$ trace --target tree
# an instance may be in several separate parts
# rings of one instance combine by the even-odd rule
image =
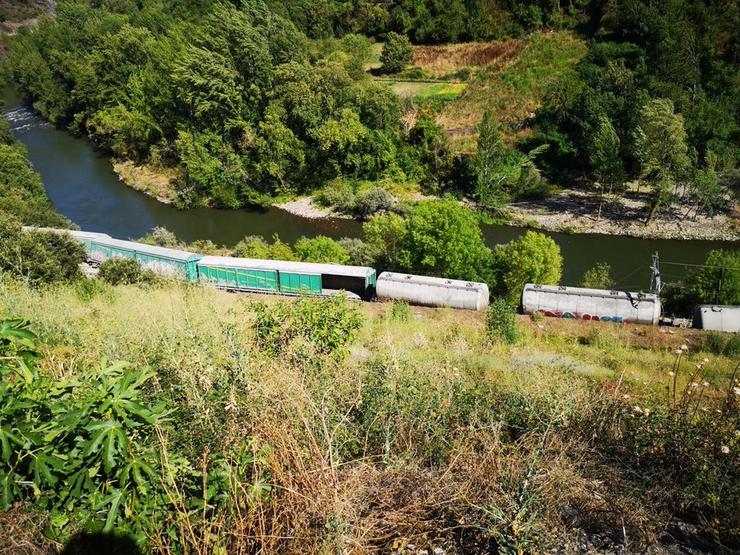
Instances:
[[[413,59],[413,48],[408,38],[404,35],[393,32],[389,32],[386,36],[386,40],[380,58],[383,65],[383,68],[386,73],[397,73],[403,70],[405,66]]]
[[[394,214],[373,217],[364,226],[367,241],[383,254],[383,261],[391,269],[414,273],[474,281],[489,281],[491,251],[485,246],[479,224],[470,211],[454,201],[433,201],[418,204],[411,210],[406,219]]]
[[[240,258],[263,259],[271,259],[272,255],[270,247],[262,237],[258,236],[247,236],[234,247],[232,252],[232,256]]]
[[[512,304],[516,304],[520,298],[524,285],[528,283],[534,283],[546,285],[554,285],[558,283],[561,277],[563,260],[558,246],[552,238],[540,233],[528,231],[525,235],[505,245],[498,245],[493,253],[494,290],[500,295],[507,297]]]
[[[725,205],[725,201],[723,188],[716,170],[717,164],[717,158],[712,151],[707,151],[705,158],[705,164],[703,168],[697,169],[693,176],[691,190],[691,196],[695,204],[695,208],[696,212],[703,211],[708,215],[712,216]]]
[[[319,236],[312,238],[308,238],[304,237],[298,240],[295,245],[295,251],[300,260],[304,262],[327,263],[345,264],[349,263],[349,255],[337,241],[325,236]]]
[[[610,196],[615,188],[620,189],[624,181],[624,166],[620,154],[620,140],[610,120],[606,117],[601,117],[592,139],[590,161],[599,184],[599,206],[596,220],[600,219],[604,197],[604,189],[607,188]]]
[[[20,221],[13,216],[0,212],[0,270],[26,279],[32,285],[38,285],[76,280],[81,277],[79,266],[86,258],[86,253],[82,244],[68,234],[43,231],[23,231]]]
[[[734,251],[719,249],[709,252],[703,266],[688,279],[688,287],[695,296],[697,303],[715,303],[725,305],[740,305],[740,251]]]
[[[479,127],[478,150],[475,159],[475,166],[477,171],[476,194],[480,202],[486,206],[493,207],[501,205],[505,201],[506,195],[503,186],[512,178],[511,171],[505,171],[504,164],[508,150],[502,138],[501,131],[490,110],[486,110]]]
[[[660,98],[648,102],[639,113],[638,125],[634,132],[635,154],[640,166],[640,177],[650,184],[652,191],[651,210],[648,216],[648,222],[658,210],[669,202],[674,195],[679,180],[683,177],[690,166],[690,160],[688,154],[687,136],[684,126],[684,118],[675,112],[672,100]]]
[[[357,238],[343,238],[339,240],[339,245],[348,253],[349,259],[349,264],[359,266],[374,266],[378,254],[377,250],[371,245]]]
[[[609,264],[605,262],[599,262],[585,273],[580,284],[581,287],[598,289],[612,289],[615,283],[611,275],[611,268]]]
[[[122,285],[139,283],[143,278],[143,273],[140,264],[136,260],[129,258],[114,257],[108,259],[101,263],[98,276],[104,281],[112,285]]]
[[[273,237],[273,242],[271,246],[266,240],[259,236],[247,236],[235,246],[231,254],[234,257],[259,259],[293,261],[298,259],[290,246],[282,242],[276,233]]]

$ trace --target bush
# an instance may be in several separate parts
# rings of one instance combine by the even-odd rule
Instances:
[[[609,264],[605,262],[599,262],[585,273],[580,284],[581,287],[598,289],[612,289],[615,283],[611,275],[611,269]]]
[[[312,238],[308,238],[304,237],[298,240],[295,245],[295,251],[299,259],[304,262],[327,263],[347,264],[350,259],[349,255],[337,241],[325,236],[319,236]]]
[[[234,247],[232,252],[232,256],[240,258],[267,259],[272,259],[272,253],[269,245],[261,236],[247,236]]]
[[[740,356],[740,335],[715,332],[709,332],[703,335],[703,343],[702,350],[718,355],[730,357]]]
[[[385,73],[398,73],[413,59],[413,48],[409,40],[406,36],[393,32],[389,32],[386,36],[386,40],[382,50],[381,59]]]
[[[394,197],[387,191],[380,187],[375,187],[360,193],[356,196],[352,212],[358,217],[365,220],[378,213],[391,211],[394,205]]]
[[[79,265],[86,260],[86,253],[83,245],[78,241],[67,234],[43,231],[24,232],[18,219],[0,212],[0,270],[22,277],[33,285],[37,285],[75,280],[81,277]]]
[[[346,346],[353,341],[364,320],[358,308],[350,305],[343,295],[337,295],[323,299],[302,299],[292,302],[282,301],[270,306],[260,302],[252,305],[256,314],[254,326],[258,341],[264,349],[277,354],[286,351],[297,339],[303,339],[311,345],[315,352],[324,355],[345,353]]]
[[[505,245],[496,247],[493,257],[494,288],[498,295],[504,296],[515,306],[518,302],[525,284],[532,283],[547,285],[556,285],[561,278],[563,260],[558,246],[553,239],[537,232],[528,231],[524,236]]]
[[[152,229],[151,238],[155,244],[162,247],[175,248],[179,247],[177,238],[175,234],[164,227],[158,226]]]
[[[345,180],[338,179],[331,182],[318,192],[315,197],[317,202],[324,207],[330,207],[345,213],[352,213],[355,205],[355,193],[354,188],[351,183]]]
[[[516,321],[516,312],[506,298],[496,298],[489,306],[486,319],[486,331],[489,341],[500,341],[508,344],[512,344],[516,343],[518,335]]]
[[[280,260],[291,261],[298,260],[291,247],[281,241],[277,235],[274,235],[272,246],[260,236],[247,236],[235,246],[231,254],[232,256],[242,258],[249,258],[271,260]]]
[[[150,270],[143,270],[137,261],[129,258],[115,257],[106,260],[100,265],[99,272],[99,278],[112,285],[118,285],[142,283],[150,283],[156,280],[157,276]]]
[[[173,515],[199,510],[206,504],[216,514],[230,504],[229,489],[235,481],[249,480],[240,469],[249,469],[260,462],[252,449],[236,449],[225,455],[205,455],[196,466],[161,442],[158,435],[167,424],[165,407],[146,402],[144,389],[155,376],[154,372],[133,368],[125,363],[76,370],[71,376],[53,376],[39,368],[37,361],[43,357],[36,347],[36,337],[25,322],[18,320],[0,320],[0,377],[4,386],[0,389],[0,481],[2,485],[0,507],[7,512],[17,501],[32,503],[49,514],[45,535],[59,542],[82,524],[88,529],[108,534],[114,531],[132,535],[142,546],[151,536],[168,535],[174,551],[179,552],[177,528]],[[257,484],[247,495],[260,495]],[[173,489],[178,492],[176,501],[170,494]],[[208,483],[208,493],[203,492],[203,483]]]
[[[411,312],[410,307],[408,303],[404,301],[394,301],[391,308],[390,314],[390,318],[397,321],[402,322],[408,322],[411,318]]]
[[[377,249],[371,245],[357,238],[341,238],[338,243],[347,253],[349,257],[349,264],[359,266],[374,266],[378,253]]]

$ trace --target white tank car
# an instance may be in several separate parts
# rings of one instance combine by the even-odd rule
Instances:
[[[661,304],[658,295],[631,292],[559,286],[526,284],[522,296],[522,309],[525,314],[541,313],[547,316],[598,321],[607,321],[621,323],[637,323],[657,326],[661,312]]]
[[[714,305],[700,305],[695,308],[693,323],[693,327],[708,330],[736,333],[740,333],[740,306]]]
[[[400,300],[419,305],[437,307],[448,307],[473,310],[482,310],[489,304],[489,292],[487,284],[481,283],[422,276],[387,272],[382,272],[377,280],[376,291],[378,297],[396,300]]]

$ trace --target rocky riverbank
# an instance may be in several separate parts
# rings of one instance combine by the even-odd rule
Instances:
[[[624,235],[642,238],[660,239],[740,241],[740,214],[736,205],[730,212],[711,217],[700,214],[687,216],[685,207],[677,205],[671,206],[646,223],[649,210],[644,199],[636,195],[604,202],[599,218],[599,201],[592,195],[578,190],[566,190],[548,199],[516,203],[507,207],[510,217],[510,224],[558,232],[577,233],[592,233],[612,235]]]
[[[350,219],[349,216],[338,213],[330,208],[324,207],[318,204],[313,197],[302,197],[293,200],[276,204],[274,206],[292,214],[309,219],[343,218]]]

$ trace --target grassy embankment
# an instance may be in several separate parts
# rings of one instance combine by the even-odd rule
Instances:
[[[478,127],[486,109],[492,110],[495,119],[503,124],[511,138],[515,135],[519,126],[537,109],[549,88],[585,55],[587,47],[583,39],[570,32],[538,32],[526,38],[492,43],[470,43],[433,46],[415,46],[412,65],[391,86],[401,98],[412,100],[411,111],[416,110],[418,105],[435,101],[437,110],[437,123],[445,129],[455,150],[465,152],[474,152]],[[455,81],[449,84],[423,82],[424,78]],[[403,75],[418,73],[420,78],[404,80]]]
[[[196,462],[250,437],[263,448],[259,478],[270,483],[271,493],[255,504],[238,503],[252,484],[239,482],[232,490],[234,510],[172,515],[171,521],[180,523],[180,540],[200,554],[227,547],[229,553],[254,552],[259,546],[267,552],[358,553],[373,551],[408,553],[438,547],[453,553],[539,551],[551,546],[567,552],[585,532],[593,544],[624,545],[630,552],[658,540],[678,516],[727,543],[737,543],[738,473],[737,405],[730,384],[738,358],[709,353],[728,339],[686,331],[666,332],[657,328],[519,318],[520,340],[515,346],[487,342],[484,315],[462,311],[421,309],[382,303],[353,305],[364,321],[346,356],[320,354],[311,338],[296,336],[276,353],[258,340],[253,297],[176,284],[154,288],[67,286],[36,291],[6,280],[0,283],[0,316],[29,318],[43,346],[42,370],[58,378],[74,376],[85,368],[99,368],[101,357],[153,368],[155,377],[145,394],[173,410],[159,440]],[[38,530],[44,516],[28,520],[20,507],[2,521],[4,535],[18,544],[43,546]],[[275,311],[278,298],[258,297]],[[166,544],[169,539],[155,536],[152,544]],[[684,344],[689,348],[679,357],[673,352]]]

